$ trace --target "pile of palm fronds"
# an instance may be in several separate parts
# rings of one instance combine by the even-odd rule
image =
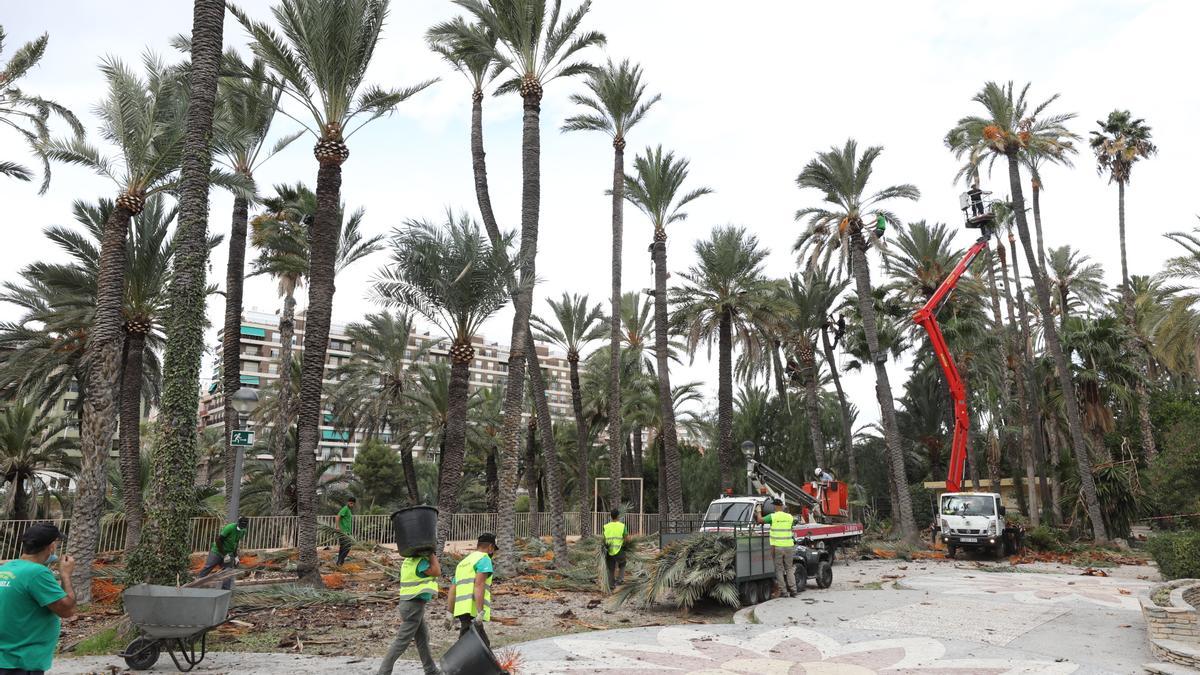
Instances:
[[[266,607],[294,609],[320,605],[351,605],[360,603],[366,596],[347,592],[313,588],[309,586],[294,584],[281,584],[243,590],[239,589],[233,596],[233,604],[237,607]]]
[[[647,564],[645,573],[636,575],[613,597],[618,606],[632,599],[641,606],[664,603],[670,598],[678,608],[689,610],[702,599],[708,598],[732,607],[740,606],[735,578],[735,540],[730,535],[697,534],[670,544]],[[603,569],[603,555],[599,563]]]

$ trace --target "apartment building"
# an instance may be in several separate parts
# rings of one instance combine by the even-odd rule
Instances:
[[[279,377],[280,342],[278,315],[246,310],[243,314],[240,331],[241,343],[240,376],[243,386],[262,390]],[[569,365],[565,356],[539,343],[537,349],[546,378],[548,401],[552,416],[557,420],[573,420],[569,380]],[[474,344],[476,355],[470,367],[470,386],[472,391],[491,388],[506,383],[509,350],[507,346],[476,337]],[[320,430],[319,456],[338,461],[342,470],[353,462],[355,449],[366,438],[362,430],[343,428],[331,410],[326,408]],[[222,345],[219,331],[210,381],[200,403],[200,424],[202,428],[212,427],[223,428],[223,398],[221,390]],[[352,358],[355,346],[344,325],[333,324],[331,328],[326,358],[326,392],[334,386],[333,372]],[[438,335],[426,332],[416,332],[410,337],[408,358],[416,362],[448,361],[447,344]],[[296,316],[292,358],[302,358],[305,318],[301,312]]]

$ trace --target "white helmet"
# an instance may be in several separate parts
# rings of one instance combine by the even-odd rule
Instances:
[[[815,475],[819,477],[822,473],[822,469],[819,467],[817,467],[814,472],[814,476]]]

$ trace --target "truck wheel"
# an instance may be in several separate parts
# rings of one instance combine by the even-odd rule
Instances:
[[[1002,559],[1006,557],[1006,547],[1005,543],[1002,538],[1001,541],[997,542],[993,547],[993,551],[995,558]]]
[[[952,544],[947,544],[947,557],[950,559],[954,559],[956,555],[957,551],[957,547]]]
[[[762,579],[757,582],[759,602],[765,602],[771,599],[774,583],[772,579]]]
[[[758,584],[754,581],[744,581],[739,583],[739,599],[742,606],[747,607],[757,604],[758,600]]]
[[[817,588],[826,589],[832,585],[833,577],[832,567],[829,561],[822,561],[817,565],[816,576]]]

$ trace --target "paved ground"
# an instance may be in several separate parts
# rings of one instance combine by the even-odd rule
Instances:
[[[859,675],[869,673],[1071,674],[1136,673],[1151,659],[1135,595],[1150,583],[1129,575],[1101,578],[1069,573],[990,572],[950,563],[916,564],[897,575],[885,576],[879,590],[862,590],[849,583],[864,570],[837,566],[838,583],[830,591],[811,590],[799,598],[775,600],[756,606],[751,617],[758,625],[690,625],[606,631],[550,638],[520,645],[524,675],[563,673],[643,674],[665,672],[711,675]],[[371,673],[378,666],[378,659],[330,658],[289,655],[220,653],[211,655],[195,672],[295,675],[299,673]],[[60,659],[51,673],[121,673],[119,658]],[[396,675],[418,674],[421,670],[412,661],[398,664]],[[174,672],[170,660],[164,656],[155,671]]]

